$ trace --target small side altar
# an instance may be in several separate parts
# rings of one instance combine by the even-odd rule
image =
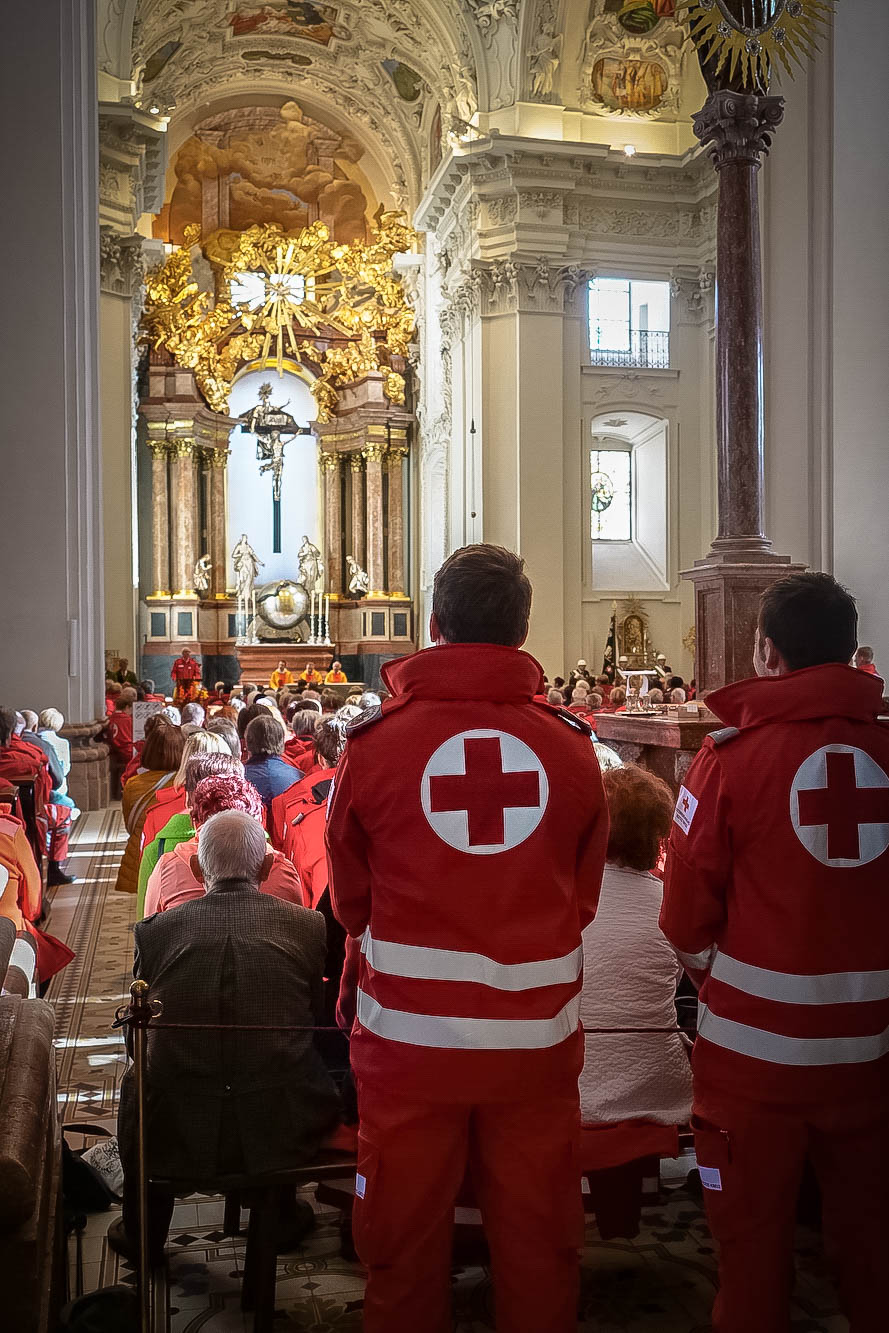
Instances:
[[[272,672],[277,668],[279,662],[283,659],[296,680],[309,662],[317,671],[327,673],[334,659],[333,646],[296,642],[292,643],[278,642],[260,642],[255,644],[241,644],[237,650],[241,673],[239,682],[267,685]]]

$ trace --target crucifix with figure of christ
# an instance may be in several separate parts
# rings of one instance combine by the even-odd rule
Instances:
[[[281,491],[285,445],[298,436],[313,434],[307,426],[300,426],[292,415],[284,410],[288,403],[276,406],[271,403],[272,385],[267,382],[260,386],[259,393],[260,402],[253,407],[242,421],[242,432],[255,434],[257,441],[257,460],[261,462],[260,475],[271,471],[273,483],[273,552],[281,553]]]

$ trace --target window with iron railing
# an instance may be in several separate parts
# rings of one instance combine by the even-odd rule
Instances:
[[[670,366],[670,283],[613,278],[593,279],[589,285],[589,323],[591,364],[596,365],[665,369]]]

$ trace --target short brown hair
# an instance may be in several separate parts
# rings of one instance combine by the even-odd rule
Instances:
[[[281,723],[265,709],[259,708],[260,715],[253,718],[249,723],[244,737],[247,750],[251,759],[281,755],[284,749],[285,739],[284,729]]]
[[[181,762],[185,739],[179,727],[175,726],[162,713],[151,717],[146,721],[144,742],[140,757],[142,769],[152,771],[175,772]]]
[[[771,640],[791,671],[831,663],[849,664],[856,648],[858,623],[856,602],[849,592],[830,575],[819,572],[805,572],[775,581],[761,595],[758,624],[761,635]]]
[[[432,608],[442,638],[449,643],[490,643],[513,647],[523,642],[528,630],[532,593],[530,581],[524,571],[524,561],[520,556],[502,547],[489,544],[475,544],[457,550],[444,563],[435,575]]]
[[[626,703],[627,695],[626,687],[618,686],[611,690],[609,697],[609,703],[619,706]]]
[[[236,728],[240,739],[244,739],[248,725],[255,718],[261,715],[265,715],[267,710],[255,702],[247,705],[238,712],[236,719]]]
[[[323,761],[326,767],[335,767],[344,743],[344,732],[342,726],[337,722],[336,715],[328,715],[316,721],[314,733],[314,752],[316,760]]]
[[[610,826],[607,854],[608,862],[642,871],[651,871],[658,863],[661,843],[670,832],[675,800],[666,782],[636,765],[628,764],[620,768],[609,769],[603,773],[603,782],[609,810]]]

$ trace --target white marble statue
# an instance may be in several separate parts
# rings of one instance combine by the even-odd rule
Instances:
[[[307,535],[304,535],[297,556],[299,564],[299,580],[308,593],[320,590],[319,586],[323,565],[319,548],[310,541]]]
[[[209,554],[204,554],[196,562],[193,573],[193,582],[195,590],[204,597],[210,589],[212,565]]]
[[[260,569],[265,564],[258,559],[257,554],[248,541],[246,534],[242,534],[232,553],[232,559],[237,581],[237,595],[239,600],[247,600],[252,590]]]
[[[348,590],[352,597],[359,599],[366,595],[369,587],[369,578],[367,573],[361,568],[352,555],[347,556]]]
[[[264,565],[248,541],[246,534],[242,534],[232,553],[232,559],[237,581],[237,615],[243,631],[237,642],[247,642],[250,625],[254,626],[252,639],[248,640],[255,642],[256,597],[254,587],[259,569]]]

